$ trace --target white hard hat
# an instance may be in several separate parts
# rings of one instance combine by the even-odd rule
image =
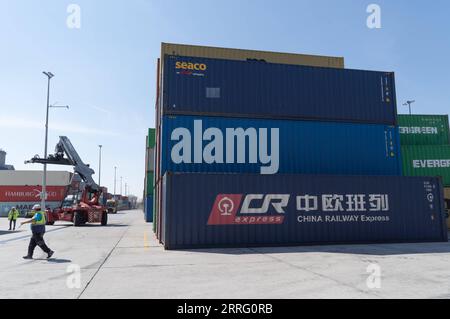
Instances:
[[[37,204],[33,206],[32,210],[40,210],[41,208],[42,207],[38,204]]]

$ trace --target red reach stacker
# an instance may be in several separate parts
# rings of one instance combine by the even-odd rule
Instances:
[[[71,190],[70,194],[62,204],[60,208],[52,210],[47,209],[47,223],[52,225],[57,221],[64,221],[73,222],[74,226],[78,227],[88,223],[99,223],[103,226],[106,226],[108,221],[108,208],[102,205],[104,193],[104,189],[95,183],[92,177],[95,173],[87,164],[84,164],[70,141],[67,137],[62,136],[56,147],[54,155],[49,155],[46,159],[42,159],[36,156],[30,160],[25,162],[26,164],[31,163],[74,166],[74,172],[80,176],[83,182],[81,186],[78,190]]]

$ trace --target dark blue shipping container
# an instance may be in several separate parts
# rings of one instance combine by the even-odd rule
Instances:
[[[211,247],[235,247],[258,246],[314,244],[341,244],[401,242],[428,242],[448,240],[442,186],[440,180],[436,178],[361,176],[311,176],[289,175],[201,174],[167,173],[164,178],[163,219],[162,241],[166,249],[181,249]]]
[[[145,202],[145,209],[144,207],[145,212],[145,216],[146,222],[153,222],[153,197],[152,195],[148,195]]]
[[[163,115],[210,115],[214,116],[283,119],[307,119],[325,121],[357,122],[396,125],[396,98],[394,73],[344,69],[339,69],[264,63],[175,56],[168,56],[165,60],[163,87]]]
[[[368,124],[360,124],[325,122],[227,118],[184,116],[164,116],[162,126],[162,145],[161,176],[167,171],[178,172],[247,173],[275,174],[280,173],[298,174],[353,175],[402,175],[402,166],[398,128],[391,126]],[[233,131],[236,135],[229,135]]]

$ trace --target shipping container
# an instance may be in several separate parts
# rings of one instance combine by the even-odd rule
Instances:
[[[148,148],[146,151],[146,157],[147,161],[146,166],[146,171],[149,172],[153,172],[155,169],[155,149],[153,148]]]
[[[163,59],[166,55],[185,56],[221,59],[245,61],[257,61],[261,62],[285,64],[296,65],[302,65],[322,67],[340,68],[344,68],[344,57],[338,57],[311,55],[273,52],[263,51],[223,48],[203,46],[176,44],[166,43],[162,43],[161,50],[161,56]]]
[[[163,224],[162,239],[165,249],[183,249],[213,247],[237,247],[318,244],[399,243],[406,242],[448,242],[448,236],[445,218],[442,186],[439,179],[422,177],[312,176],[290,175],[203,174],[170,173],[164,176]]]
[[[145,170],[147,173],[148,169],[148,164],[149,160],[148,155],[148,134],[145,139],[146,143],[145,159]]]
[[[147,141],[147,148],[154,148],[155,144],[155,130],[154,128],[150,128],[148,132]]]
[[[0,185],[15,186],[29,186],[42,185],[43,173],[42,171],[17,171],[0,171]],[[47,171],[47,185],[56,186],[66,186],[70,184],[72,179],[73,173],[62,171]]]
[[[396,125],[396,101],[394,73],[356,70],[323,68],[262,63],[171,56],[166,61],[163,85],[163,115],[208,115],[215,116],[284,119],[299,119],[371,123],[392,125]]]
[[[8,216],[8,212],[14,207],[19,210],[20,214],[20,217],[25,218],[27,213],[30,212],[35,204],[40,204],[40,199],[37,200],[33,202],[25,201],[27,202],[0,202],[0,217],[6,217]],[[46,202],[46,206],[52,210],[61,207],[61,203],[62,202],[59,201],[55,202]]]
[[[153,196],[150,195],[146,197],[146,212],[145,214],[146,222],[150,223],[153,222]]]
[[[444,145],[428,146],[422,145],[420,146],[402,146],[403,169],[406,176],[438,176],[442,177],[444,186],[450,187],[450,145]]]
[[[153,198],[153,222],[152,229],[155,234],[156,238],[159,239],[158,228],[158,222],[159,218],[158,213],[159,199],[158,195],[159,189],[158,184],[159,183],[155,182]]]
[[[31,202],[40,201],[41,196],[42,192],[42,186],[0,186],[0,202]],[[69,186],[46,186],[47,201],[63,201],[66,196]]]
[[[161,176],[167,171],[180,172],[196,172],[253,173],[272,174],[281,173],[375,175],[402,175],[398,128],[382,125],[302,121],[248,119],[184,116],[166,116],[163,120],[163,140],[161,166]]]
[[[447,212],[447,224],[449,230],[450,228],[450,188],[445,188],[444,191],[445,205]]]
[[[449,120],[448,115],[398,115],[398,121],[400,128],[401,145],[446,145],[450,144],[449,135]]]
[[[146,181],[147,182],[146,187],[146,196],[149,195],[153,195],[154,191],[154,172],[147,172]]]

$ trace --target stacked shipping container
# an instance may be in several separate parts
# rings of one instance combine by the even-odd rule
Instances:
[[[407,176],[440,176],[445,188],[445,197],[450,210],[450,147],[449,120],[448,115],[399,115],[399,121],[401,138],[403,165],[404,174]],[[450,219],[448,225],[450,230]]]
[[[42,191],[42,181],[43,171],[17,171],[9,170],[7,171],[0,171],[0,217],[6,216],[12,207],[16,207],[20,211],[22,216],[31,210],[34,205],[40,203]],[[57,171],[47,171],[47,199],[46,204],[52,209],[60,207],[61,203],[64,199],[68,191],[72,178],[73,174],[69,172]]]
[[[400,140],[397,123],[394,73],[338,69],[324,65],[317,67],[262,62],[257,59],[222,59],[209,55],[178,56],[169,54],[162,55],[162,62],[158,61],[156,156],[156,234],[166,248],[288,244],[336,242],[447,240],[443,230],[443,200],[439,181],[435,179],[405,179],[397,176],[401,175]],[[425,211],[416,209],[414,221],[401,225],[410,206],[402,203],[402,192],[394,186],[420,194],[411,201],[412,207],[430,207]],[[314,214],[303,219],[299,213],[303,204]],[[337,175],[335,177],[298,175],[293,174]],[[309,236],[298,236],[297,231],[309,232]],[[340,175],[367,175],[352,178]],[[362,219],[372,214],[371,222]],[[418,225],[424,226],[419,232]]]
[[[155,151],[155,129],[149,129],[148,135],[146,137],[146,145],[145,168],[144,195],[144,210],[145,220],[148,222],[154,222],[154,175]]]
[[[291,65],[298,65],[337,68],[344,69],[344,59],[340,57],[333,57],[283,53],[260,51],[209,47],[164,43],[161,45],[161,58],[157,60],[156,99],[156,121],[155,119],[156,131],[155,162],[155,191],[154,195],[155,199],[155,217],[153,226],[158,238],[161,232],[161,225],[160,221],[161,217],[162,189],[163,175],[161,167],[162,147],[166,147],[166,136],[162,137],[163,117],[164,113],[163,106],[167,101],[163,98],[164,92],[163,82],[165,81],[165,75],[169,70],[165,70],[166,58],[173,56],[181,56],[223,59],[231,61],[247,61],[253,63],[275,63]]]

